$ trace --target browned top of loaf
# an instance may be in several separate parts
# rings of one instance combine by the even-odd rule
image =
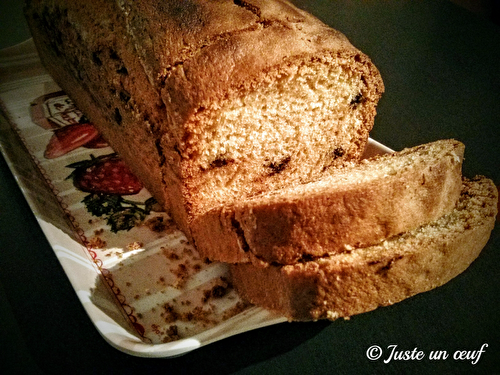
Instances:
[[[248,89],[259,82],[270,80],[286,72],[272,70],[279,65],[284,69],[283,61],[291,61],[309,56],[313,59],[329,59],[339,56],[351,57],[358,56],[358,61],[369,61],[368,57],[352,46],[344,35],[324,24],[314,17],[285,1],[217,1],[203,2],[190,0],[181,2],[171,1],[125,1],[123,7],[135,45],[151,83],[162,90],[162,96],[166,103],[170,103],[178,124],[183,122],[196,111],[217,107],[219,103],[241,93],[241,89]],[[384,90],[380,77],[375,91]]]

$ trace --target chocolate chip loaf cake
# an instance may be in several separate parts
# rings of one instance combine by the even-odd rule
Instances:
[[[356,247],[364,247],[379,243],[387,238],[413,229],[438,218],[452,210],[460,195],[462,184],[462,164],[465,145],[455,140],[440,140],[393,153],[381,155],[337,170],[334,174],[310,183],[278,190],[215,208],[194,218],[192,228],[193,237],[201,255],[212,260],[233,263],[262,261],[267,263],[288,264],[348,251]]]
[[[379,72],[367,56],[351,45],[345,36],[286,1],[243,0],[219,1],[84,0],[77,2],[58,0],[27,0],[25,13],[42,61],[51,75],[89,118],[155,197],[170,210],[179,227],[189,236],[192,218],[222,203],[228,203],[260,193],[314,180],[349,161],[360,159],[373,124],[376,107],[384,88]]]

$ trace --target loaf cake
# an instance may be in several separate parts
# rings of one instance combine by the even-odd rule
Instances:
[[[193,220],[192,234],[200,254],[211,260],[231,263],[264,261],[269,263],[290,264],[303,260],[347,251],[354,247],[364,247],[379,243],[386,238],[415,228],[436,219],[452,210],[460,195],[462,184],[461,169],[465,145],[455,140],[441,140],[394,153],[377,156],[343,168],[339,168],[332,174],[314,182],[269,192],[252,198],[216,207]]]
[[[180,228],[190,237],[190,224],[193,218],[222,203],[226,204],[261,193],[317,179],[343,164],[360,158],[373,125],[376,107],[384,88],[379,72],[369,58],[350,44],[345,36],[284,0],[254,0],[214,1],[91,0],[74,1],[54,0],[27,0],[25,14],[43,64],[56,81],[87,116],[162,205],[170,211]]]
[[[465,270],[478,255],[488,240],[495,223],[498,194],[493,182],[483,177],[478,177],[472,180],[464,180],[462,193],[456,207],[451,213],[411,231],[389,238],[378,245],[362,248],[354,248],[348,252],[282,266],[275,265],[259,266],[249,263],[230,265],[234,285],[241,296],[251,302],[276,311],[292,320],[333,319],[350,316],[393,304],[416,294],[427,291],[444,284]]]

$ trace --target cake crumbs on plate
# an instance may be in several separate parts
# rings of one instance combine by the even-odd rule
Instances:
[[[223,321],[228,319],[242,312],[250,306],[250,304],[246,302],[240,301],[239,301],[231,308],[225,311],[222,317]]]
[[[172,261],[178,260],[180,259],[179,255],[175,252],[170,250],[165,247],[161,247],[162,254],[168,259]]]
[[[195,272],[199,272],[200,271],[202,267],[201,264],[197,264],[199,263],[195,264],[192,267]]]
[[[162,276],[160,277],[159,278],[156,283],[157,284],[165,286],[166,284],[165,278]]]
[[[163,343],[166,343],[178,340],[181,338],[178,332],[178,327],[175,325],[171,325],[167,330],[165,335],[162,340]]]
[[[166,302],[163,306],[163,310],[164,310],[161,314],[161,316],[167,324],[168,323],[172,323],[178,320],[179,320],[179,315],[175,310],[175,309],[171,304],[167,303]]]
[[[181,289],[185,284],[189,275],[189,272],[187,267],[186,264],[181,263],[174,269],[170,269],[170,272],[175,276],[177,280],[176,281],[172,286],[177,289]]]
[[[142,249],[143,245],[142,243],[138,241],[134,241],[134,242],[127,244],[125,251],[130,251]]]
[[[193,252],[192,248],[188,247],[184,247],[182,253],[183,255],[188,256],[193,256]]]
[[[228,290],[231,286],[227,280],[223,277],[220,278],[221,284],[217,284],[212,287],[211,289],[205,290],[203,292],[202,303],[206,303],[211,298],[215,299],[224,297],[227,293]]]
[[[107,242],[98,236],[94,236],[88,240],[88,247],[92,248],[93,249],[102,249],[107,246]]]
[[[164,232],[170,234],[178,230],[178,229],[175,223],[172,219],[161,216],[156,216],[149,219],[144,222],[144,225],[148,227],[152,231],[157,233]]]

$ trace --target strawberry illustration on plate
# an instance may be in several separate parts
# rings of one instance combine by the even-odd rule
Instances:
[[[81,191],[89,193],[82,201],[87,209],[92,215],[105,218],[107,223],[111,227],[111,231],[115,233],[121,230],[129,230],[135,226],[141,224],[149,213],[156,207],[156,200],[152,197],[143,202],[138,202],[122,198],[125,196],[137,194],[142,190],[143,186],[139,179],[135,176],[117,153],[96,157],[91,155],[89,159],[66,165],[74,170],[66,179],[73,179],[73,185]]]
[[[76,188],[84,192],[123,195],[133,195],[139,193],[143,186],[139,180],[131,171],[122,159],[115,153],[98,157],[91,155],[90,159],[81,161],[68,165],[69,168],[74,168],[74,171],[67,177],[73,179],[73,183]]]

